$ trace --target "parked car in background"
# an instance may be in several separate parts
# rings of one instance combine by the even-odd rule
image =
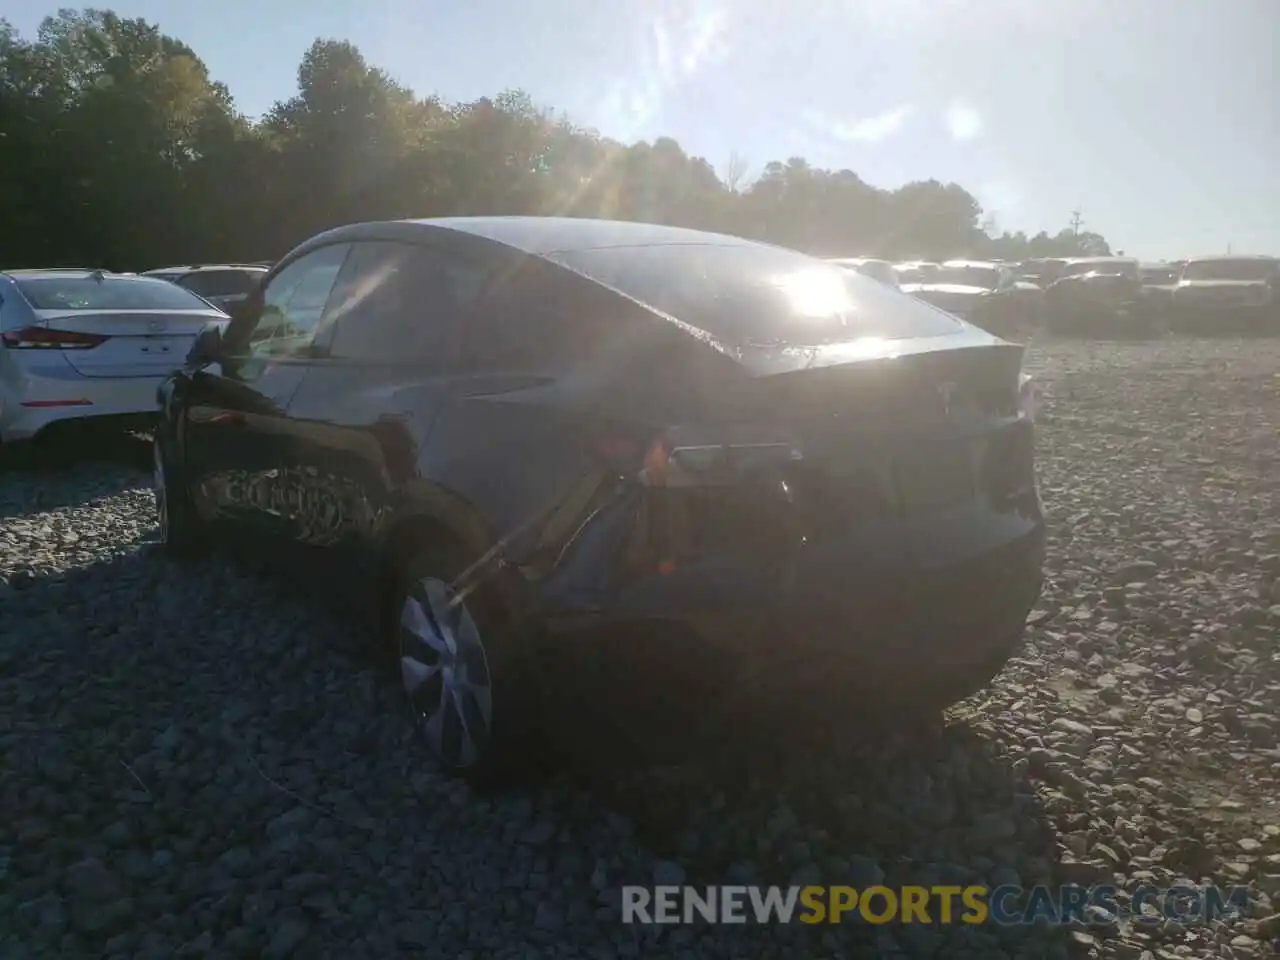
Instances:
[[[793,712],[815,700],[884,696],[894,711],[935,709],[983,687],[1021,642],[1025,617],[1039,593],[1045,529],[1034,474],[1030,396],[1022,349],[852,271],[782,247],[679,228],[583,219],[496,217],[369,223],[335,229],[307,241],[279,262],[225,331],[203,333],[189,362],[165,383],[155,445],[156,502],[164,545],[181,555],[215,539],[247,536],[256,554],[288,558],[317,594],[348,598],[369,615],[400,670],[414,724],[445,768],[484,778],[514,757],[517,738],[539,729],[535,697],[553,695],[577,655],[608,642],[630,667],[593,676],[624,716],[665,718],[687,733],[746,704],[783,703]]]
[[[899,281],[899,288],[905,292],[914,293],[919,286],[929,282],[937,273],[939,269],[939,264],[929,261],[900,262],[893,265]]]
[[[1021,262],[1016,269],[1016,274],[1020,280],[1033,283],[1045,290],[1060,277],[1065,266],[1070,262],[1068,258],[1034,258]]]
[[[257,263],[240,264],[202,264],[159,268],[147,271],[144,275],[170,281],[189,290],[223,310],[227,310],[243,300],[255,288],[267,271],[269,264]]]
[[[1172,263],[1161,262],[1157,263],[1145,263],[1140,266],[1140,276],[1144,286],[1171,289],[1178,284],[1181,269],[1179,265]]]
[[[225,322],[228,315],[186,290],[157,279],[65,268],[56,270],[25,270],[0,273],[0,443],[31,438],[52,425],[81,420],[145,425],[155,421],[157,384],[181,364],[200,330],[212,322]]]
[[[1169,309],[1171,327],[1178,332],[1200,334],[1227,333],[1280,333],[1280,259],[1269,256],[1247,256],[1233,255],[1189,259],[1183,267],[1178,284],[1171,294]]]
[[[1140,273],[1144,293],[1150,302],[1166,312],[1173,293],[1179,281],[1180,267],[1171,262],[1141,264]]]
[[[899,285],[899,277],[892,264],[884,260],[869,258],[835,258],[830,262],[849,269],[878,281],[896,289]]]
[[[1016,281],[1013,272],[1003,265],[985,261],[954,260],[941,264],[928,281],[908,288],[913,295],[999,336],[1014,336],[1039,320],[1040,291],[1032,285],[1020,284]]]
[[[1158,304],[1145,296],[1139,264],[1135,259],[1116,257],[1075,258],[1064,265],[1058,279],[1045,292],[1046,327],[1050,332],[1064,336],[1141,337],[1158,335],[1163,328],[1163,316]]]

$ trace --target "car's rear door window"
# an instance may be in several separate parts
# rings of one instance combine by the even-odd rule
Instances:
[[[517,266],[498,275],[466,322],[461,363],[469,370],[559,374],[596,359],[610,351],[622,357],[633,344],[621,337],[628,313],[638,309],[614,291],[538,257],[525,257]]]
[[[461,319],[484,292],[492,272],[483,264],[433,247],[386,241],[357,242],[336,283],[324,326],[333,328],[325,355],[338,359],[382,363],[444,360],[442,355]]]
[[[957,333],[961,323],[929,305],[859,273],[792,251],[760,244],[696,243],[604,248],[551,253],[549,257],[732,345],[814,345],[868,338],[898,339],[940,336]]]

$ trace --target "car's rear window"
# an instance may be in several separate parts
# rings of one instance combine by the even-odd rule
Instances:
[[[998,286],[1000,278],[999,270],[992,267],[964,265],[942,265],[930,282],[934,284],[952,284],[993,289]]]
[[[801,253],[763,245],[708,243],[618,247],[556,252],[547,256],[711,335],[729,345],[817,345],[865,338],[903,339],[942,336],[959,332],[959,322],[935,308],[870,278]]]
[[[16,280],[18,288],[33,308],[41,310],[210,310],[209,304],[181,287],[157,279],[113,277],[76,277],[64,278],[42,277]]]
[[[1140,279],[1138,266],[1135,262],[1129,261],[1103,260],[1083,261],[1066,265],[1061,272],[1062,277],[1078,276],[1090,273],[1097,273],[1122,276],[1132,279]]]
[[[1277,262],[1260,258],[1235,260],[1225,259],[1194,261],[1187,263],[1182,272],[1182,280],[1189,280],[1263,281],[1268,279],[1277,273]]]
[[[174,282],[199,295],[205,297],[247,295],[257,286],[266,271],[251,271],[229,269],[225,270],[205,270],[191,273]]]

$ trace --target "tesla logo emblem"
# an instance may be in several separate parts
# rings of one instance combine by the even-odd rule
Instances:
[[[167,327],[164,321],[159,319],[155,319],[148,322],[148,329],[153,332],[161,332]]]
[[[956,384],[949,382],[938,385],[937,390],[939,398],[941,402],[944,416],[950,418],[953,411],[953,401],[956,389]]]

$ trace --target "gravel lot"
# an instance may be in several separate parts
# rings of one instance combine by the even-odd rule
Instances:
[[[987,693],[959,707],[944,728],[782,756],[762,748],[745,768],[701,760],[673,768],[616,767],[594,782],[564,778],[516,793],[482,797],[432,772],[404,737],[395,685],[346,653],[342,627],[256,573],[217,560],[181,569],[157,556],[147,475],[124,465],[84,464],[58,472],[0,471],[0,957],[223,957],[687,957],[918,956],[959,957],[1265,957],[1280,928],[1280,606],[1280,342],[1173,342],[1119,345],[1051,344],[1033,349],[1032,368],[1046,388],[1040,443],[1041,484],[1052,520],[1048,583],[1024,652]],[[907,926],[639,928],[618,923],[619,884],[678,882],[974,883],[1095,882],[1249,884],[1252,917],[1207,927],[1098,921],[1086,930]]]

